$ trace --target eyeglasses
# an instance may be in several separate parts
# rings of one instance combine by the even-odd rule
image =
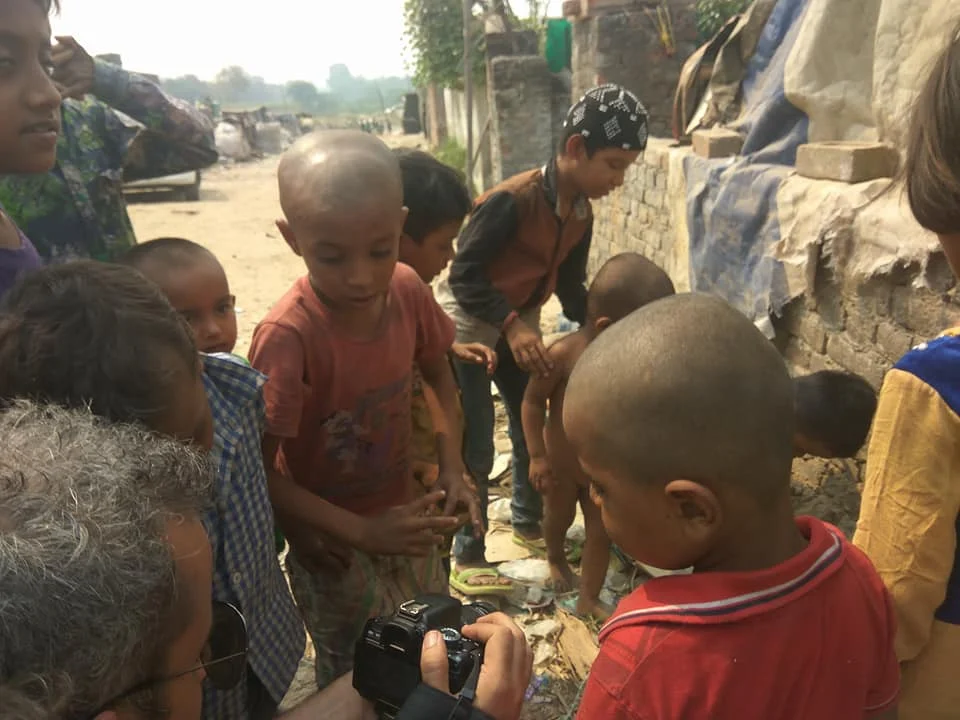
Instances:
[[[248,645],[246,622],[241,612],[232,604],[221,602],[213,602],[211,631],[201,657],[201,663],[189,669],[172,675],[150,678],[137,684],[105,703],[90,716],[90,720],[121,701],[152,687],[170,682],[203,669],[210,685],[218,690],[228,690],[234,688],[244,677]]]

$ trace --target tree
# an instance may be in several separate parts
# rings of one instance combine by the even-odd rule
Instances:
[[[461,0],[405,0],[404,13],[406,42],[415,84],[422,87],[432,83],[445,87],[463,87],[463,4]],[[471,28],[474,39],[474,73],[482,76],[484,65],[482,44],[483,38],[481,25],[475,22]]]
[[[285,88],[285,93],[287,100],[304,112],[317,112],[320,101],[320,93],[314,84],[307,81],[299,80],[288,82]]]
[[[697,0],[696,7],[696,20],[699,42],[703,43],[708,41],[718,33],[730,18],[745,11],[750,4],[750,0]]]
[[[251,86],[252,80],[248,73],[241,67],[234,65],[222,69],[217,75],[215,79],[215,84],[220,88],[226,99],[236,100],[240,98]]]
[[[202,100],[211,95],[211,85],[208,83],[199,79],[196,75],[189,74],[180,77],[162,80],[162,86],[167,92],[175,97],[191,102]]]
[[[327,85],[332,92],[339,95],[350,93],[353,90],[356,80],[347,66],[343,64],[335,64],[329,68]]]

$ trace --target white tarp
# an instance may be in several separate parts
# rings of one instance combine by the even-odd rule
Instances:
[[[902,149],[906,124],[914,97],[932,61],[945,46],[950,32],[960,17],[960,2],[949,0],[809,0],[798,37],[785,67],[784,89],[789,101],[805,112],[809,119],[808,141],[848,140],[881,141]],[[935,236],[922,230],[913,219],[900,188],[884,192],[889,182],[881,180],[852,186],[811,180],[793,174],[777,192],[781,238],[775,254],[784,263],[792,296],[810,290],[818,254],[823,251],[838,274],[864,276],[888,272],[896,263],[925,262],[937,245]]]

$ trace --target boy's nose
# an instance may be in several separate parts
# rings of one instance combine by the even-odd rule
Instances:
[[[26,90],[25,97],[27,105],[33,110],[51,113],[60,106],[62,99],[59,91],[51,78],[44,68],[38,67],[37,71],[31,74]]]

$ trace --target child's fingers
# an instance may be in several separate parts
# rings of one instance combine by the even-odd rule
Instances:
[[[402,507],[401,510],[412,515],[421,515],[429,509],[437,505],[443,500],[446,495],[445,490],[436,490]]]

